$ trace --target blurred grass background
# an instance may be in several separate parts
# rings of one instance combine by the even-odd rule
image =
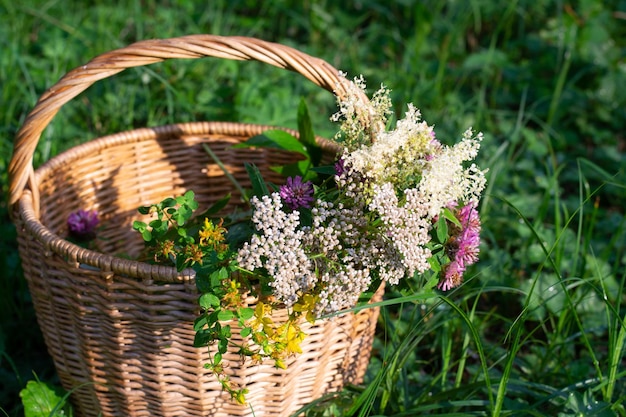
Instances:
[[[34,375],[55,385],[56,377],[39,331],[19,264],[15,236],[6,205],[7,170],[14,135],[39,96],[66,72],[99,54],[139,40],[203,33],[252,36],[292,46],[326,60],[351,76],[363,74],[374,91],[382,82],[391,89],[398,115],[412,101],[446,144],[454,143],[469,125],[486,134],[478,164],[489,169],[489,188],[480,208],[484,226],[481,262],[470,271],[468,283],[450,295],[423,303],[404,303],[385,309],[367,383],[309,410],[310,415],[370,414],[387,415],[626,415],[624,343],[626,239],[624,213],[626,173],[626,1],[492,0],[446,1],[253,1],[249,0],[85,2],[68,0],[0,2],[0,175],[3,196],[0,207],[0,409],[9,416],[23,415],[19,392]],[[99,83],[64,107],[43,135],[33,161],[36,166],[69,147],[106,134],[133,128],[194,120],[228,120],[296,127],[296,104],[305,97],[318,133],[329,137],[335,131],[328,118],[336,109],[333,97],[295,75],[259,64],[206,59],[168,62],[127,71]]]

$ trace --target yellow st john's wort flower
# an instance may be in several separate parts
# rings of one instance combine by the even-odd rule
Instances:
[[[198,263],[202,266],[203,260],[203,253],[197,244],[189,244],[184,247],[184,253],[186,257],[186,262],[190,262],[191,264]]]
[[[246,405],[246,403],[245,394],[249,391],[246,389],[242,390],[238,390],[236,394],[236,400],[238,404],[242,405]]]
[[[275,365],[276,367],[284,370],[287,369],[286,363],[281,359],[275,359]]]
[[[223,219],[220,219],[219,224],[215,224],[207,218],[205,218],[203,226],[199,232],[199,236],[200,238],[199,242],[200,246],[210,247],[216,251],[221,251],[225,250],[226,246],[223,242],[225,241],[225,234],[227,231],[223,226]]]
[[[234,308],[239,307],[242,303],[242,298],[240,290],[239,292],[240,284],[236,279],[229,278],[224,284],[223,287],[225,293],[222,297],[222,305],[225,306]]]
[[[274,326],[273,320],[265,315],[271,314],[272,310],[271,306],[259,301],[255,309],[254,316],[251,320],[251,325],[249,326],[253,329],[257,329],[262,326],[263,331],[267,336],[272,337],[275,331]]]
[[[279,328],[278,333],[281,339],[276,341],[284,344],[283,352],[285,355],[298,354],[303,353],[300,345],[306,336],[306,335],[294,321],[289,320]],[[276,336],[275,339],[279,339]]]
[[[296,353],[301,354],[302,352],[301,346],[300,346],[306,335],[305,333],[301,331],[299,327],[292,325],[288,326],[287,333],[287,339],[288,341],[286,349],[288,353]]]
[[[316,319],[314,312],[314,310],[319,299],[319,296],[315,296],[311,294],[305,294],[298,302],[293,305],[293,309],[295,312],[306,313],[306,319],[309,323],[314,324]]]

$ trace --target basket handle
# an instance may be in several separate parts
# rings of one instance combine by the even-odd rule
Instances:
[[[63,105],[71,100],[97,81],[116,74],[127,68],[141,66],[159,62],[173,58],[188,58],[215,57],[236,60],[252,60],[262,62],[299,73],[317,85],[336,94],[344,93],[340,80],[345,80],[337,69],[321,59],[313,57],[290,47],[247,37],[227,37],[212,35],[191,35],[169,39],[140,41],[123,48],[108,52],[98,56],[85,65],[76,68],[65,75],[42,95],[18,132],[14,144],[14,151],[9,166],[10,183],[9,192],[9,204],[13,205],[19,200],[27,185],[37,194],[32,160],[38,142],[43,131]]]

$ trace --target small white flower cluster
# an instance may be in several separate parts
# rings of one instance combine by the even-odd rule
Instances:
[[[346,263],[339,269],[335,271],[329,271],[321,275],[321,280],[325,285],[319,293],[319,300],[315,309],[315,314],[329,314],[355,305],[361,293],[367,290],[371,281],[369,270],[365,268],[358,269],[349,263]]]
[[[245,243],[238,253],[237,262],[242,268],[252,271],[257,268],[265,268],[273,279],[270,284],[274,289],[274,295],[288,306],[293,305],[298,299],[298,295],[313,288],[317,280],[317,276],[313,271],[312,262],[302,248],[302,240],[304,236],[304,231],[298,230],[300,225],[299,212],[294,210],[289,214],[283,211],[280,194],[276,192],[269,196],[263,196],[260,200],[254,196],[251,201],[254,207],[254,213],[251,219],[259,233],[253,235],[250,241]]]
[[[318,282],[320,290],[315,311],[319,315],[334,312],[354,305],[361,293],[367,290],[371,283],[370,264],[362,261],[376,259],[370,241],[363,237],[367,222],[363,215],[364,211],[363,207],[344,207],[341,203],[335,207],[333,203],[317,200],[312,212],[312,226],[300,226],[300,214],[296,209],[289,214],[282,210],[282,203],[278,193],[251,200],[255,210],[252,219],[258,232],[239,250],[237,260],[240,267],[252,271],[258,268],[264,268],[272,279],[270,283],[277,299],[290,307],[305,293],[310,292]]]
[[[304,227],[305,236],[303,242],[309,253],[314,254],[315,267],[320,277],[321,289],[316,310],[317,314],[331,313],[347,307],[353,306],[361,293],[367,290],[371,283],[370,269],[359,252],[367,224],[362,207],[357,206],[345,207],[340,203],[335,207],[334,203],[318,200],[312,211],[312,227]]]
[[[397,284],[401,278],[424,272],[430,267],[428,260],[432,253],[426,246],[430,240],[429,231],[431,227],[431,221],[426,215],[426,208],[416,189],[405,190],[406,203],[401,207],[392,184],[386,183],[381,186],[374,185],[374,195],[370,204],[369,208],[379,214],[390,243],[394,246],[400,256],[403,269],[396,271],[395,275],[388,278],[389,283],[393,285]]]

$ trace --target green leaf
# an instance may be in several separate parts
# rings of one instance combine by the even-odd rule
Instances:
[[[217,274],[220,280],[223,280],[229,277],[230,273],[228,268],[224,267],[222,267],[216,271]]]
[[[252,137],[247,141],[235,146],[238,147],[253,146],[271,148],[298,153],[304,157],[294,163],[277,166],[272,169],[281,174],[287,176],[292,176],[299,175],[305,177],[307,171],[311,165],[311,159],[307,147],[294,136],[282,130],[267,130],[263,134]]]
[[[226,353],[228,344],[228,340],[225,338],[221,338],[218,342],[218,352],[223,353],[221,354]]]
[[[152,240],[152,234],[150,230],[146,229],[140,232],[144,241],[149,242]]]
[[[25,417],[46,417],[55,415],[57,412],[62,413],[61,409],[66,401],[61,394],[60,389],[54,387],[49,384],[43,382],[30,380],[27,384],[26,388],[22,389],[19,394],[21,398],[24,409],[24,413]]]
[[[251,334],[252,330],[250,327],[243,327],[241,330],[240,335],[245,338]]]
[[[444,216],[440,216],[437,222],[436,227],[437,238],[440,243],[444,243],[447,241],[448,237],[448,227],[447,222]]]
[[[197,317],[194,321],[194,331],[198,332],[199,331],[203,329],[204,329],[205,326],[208,325],[207,318],[205,315],[201,315],[203,316]]]
[[[559,417],[564,416],[576,416],[611,417],[616,415],[611,409],[611,404],[602,401],[598,401],[594,399],[592,391],[588,390],[582,395],[578,392],[573,391],[569,393],[567,401],[565,405],[566,409],[570,410],[573,414],[559,413]]]
[[[214,294],[208,293],[204,293],[206,294],[202,294],[199,298],[199,305],[204,308],[207,309],[218,307],[219,307],[220,303],[220,299],[216,296]]]
[[[209,314],[207,314],[207,324],[208,322],[210,328],[212,326],[210,325],[215,325],[214,330],[218,331],[222,328],[218,320],[218,311],[214,310]]]
[[[244,165],[249,176],[251,183],[253,194],[254,196],[261,197],[265,195],[269,195],[270,193],[260,171],[256,165],[245,162]]]
[[[254,315],[254,309],[246,307],[247,308],[240,308],[238,312],[239,317],[243,320],[247,320],[251,319]]]
[[[143,222],[139,221],[134,221],[132,226],[134,230],[141,232],[142,232],[147,229],[147,224]]]
[[[158,219],[154,219],[156,220],[152,220],[149,224],[150,227],[154,229],[158,229],[162,227],[163,225],[163,221]]]
[[[191,217],[193,213],[193,212],[188,206],[184,205],[179,208],[178,212],[174,217],[175,221],[177,222],[179,226],[183,226]]]
[[[231,198],[231,194],[230,193],[223,197],[218,200],[212,205],[203,213],[198,217],[202,218],[209,217],[217,213],[223,209],[225,207],[226,207]]]
[[[218,313],[218,317],[220,321],[227,321],[233,319],[235,315],[234,314],[232,311],[228,310],[220,310]]]
[[[249,147],[261,147],[278,149],[300,153],[301,154],[308,158],[309,156],[306,148],[303,143],[299,141],[296,137],[283,130],[268,130],[259,135],[254,136],[245,141],[245,142],[232,146],[236,148]]]
[[[228,228],[227,240],[231,245],[235,247],[239,247],[241,243],[248,241],[254,233],[255,231],[249,222],[243,222],[241,223],[236,223],[232,225]]]
[[[179,272],[192,265],[196,262],[187,259],[183,256],[178,256],[177,255],[175,264],[176,268]]]
[[[309,112],[305,100],[301,99],[298,109],[298,116],[297,118],[300,142],[305,146],[310,157],[312,164],[315,166],[319,165],[322,158],[322,150],[316,141]]]
[[[440,262],[438,258],[434,256],[433,256],[428,259],[428,261],[430,266],[432,270],[435,274],[440,272],[441,270],[441,266]]]
[[[336,173],[335,167],[332,165],[325,165],[323,166],[317,166],[310,168],[310,170],[319,174],[334,176]]]
[[[145,215],[149,214],[152,207],[153,206],[141,206],[143,207],[139,207],[138,210],[139,213]]]
[[[176,199],[169,197],[168,197],[161,202],[161,206],[165,208],[168,207],[173,207],[177,205],[177,203]]]
[[[214,355],[213,365],[219,365],[221,363],[223,355],[219,352]]]
[[[457,227],[462,228],[462,226],[460,222],[452,212],[449,208],[444,208],[442,215],[445,219],[456,225]]]
[[[212,335],[212,332],[209,330],[200,330],[202,331],[197,331],[194,337],[193,347],[202,347],[206,346],[215,339]]]
[[[212,288],[220,288],[222,280],[226,278],[228,274],[224,273],[225,268],[221,268],[211,273],[210,277],[211,285]]]
[[[437,270],[432,273],[430,277],[427,281],[423,288],[422,293],[426,294],[429,293],[433,293],[434,296],[433,288],[434,289],[439,282],[438,273],[441,269],[440,266]]]
[[[192,190],[188,190],[185,194],[176,198],[176,200],[177,204],[182,205],[188,204],[194,202],[195,194]]]

